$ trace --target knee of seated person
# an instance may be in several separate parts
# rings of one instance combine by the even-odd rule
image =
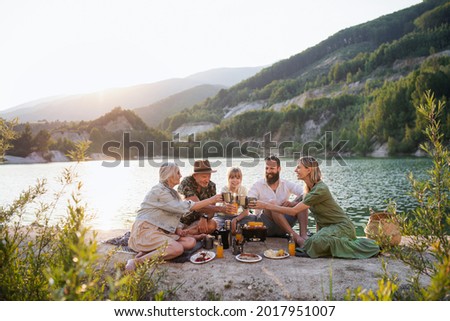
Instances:
[[[178,242],[174,242],[173,244],[172,242],[172,251],[173,255],[178,256],[182,254],[183,254],[184,250],[183,246],[179,243]]]
[[[208,232],[211,233],[215,231],[217,227],[217,222],[215,220],[211,219],[212,220],[208,220]]]
[[[185,245],[187,249],[193,249],[196,244],[196,240],[194,238],[190,237],[185,241]]]

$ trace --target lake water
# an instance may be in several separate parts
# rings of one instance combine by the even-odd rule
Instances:
[[[134,220],[136,211],[148,190],[158,182],[158,167],[143,160],[134,160],[116,167],[105,167],[101,160],[76,164],[69,163],[27,164],[20,165],[10,164],[0,166],[0,207],[9,204],[25,189],[35,184],[37,179],[47,179],[49,192],[41,201],[48,202],[53,199],[53,193],[61,190],[61,185],[57,179],[66,167],[75,167],[79,180],[83,182],[82,193],[82,200],[87,206],[88,213],[94,216],[90,223],[94,229],[130,228]],[[320,166],[325,180],[337,201],[349,215],[357,228],[358,235],[364,235],[363,229],[368,220],[370,207],[376,210],[384,210],[389,199],[396,200],[399,211],[409,211],[415,207],[414,200],[407,194],[411,191],[407,176],[410,171],[417,177],[426,178],[426,170],[431,167],[431,160],[424,158],[347,158],[344,166],[335,161]],[[244,172],[243,184],[248,188],[258,179],[264,176],[264,161],[249,159],[210,159],[218,171],[211,176],[219,189],[226,184],[227,166],[240,166]],[[55,221],[66,215],[66,205],[72,189],[65,187],[65,194],[53,211],[51,219]],[[291,159],[282,161],[281,177],[288,180],[297,181],[294,171],[295,163]],[[181,171],[183,176],[191,174],[193,160],[183,160]],[[34,216],[31,208],[25,223],[30,223]],[[310,229],[314,227],[314,221],[310,218]],[[162,161],[155,160],[158,164]]]

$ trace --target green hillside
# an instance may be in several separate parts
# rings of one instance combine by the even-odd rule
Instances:
[[[334,140],[349,140],[343,149],[347,152],[367,154],[384,145],[391,154],[414,153],[423,139],[422,126],[417,120],[415,108],[425,90],[431,89],[438,99],[448,100],[450,96],[450,61],[449,57],[450,41],[450,1],[429,0],[411,7],[341,31],[307,50],[264,69],[256,75],[226,90],[221,90],[216,96],[166,119],[164,129],[171,131],[186,123],[204,121],[214,122],[218,124],[213,131],[200,135],[202,139],[213,139],[225,142],[234,139],[242,140],[254,139],[260,141],[265,133],[270,132],[278,141],[291,140],[296,143],[295,150],[310,140],[319,140],[328,131],[333,131]],[[231,118],[224,119],[225,114],[236,107],[256,103],[263,109],[238,114]],[[450,138],[450,114],[447,108],[442,120],[446,138]]]
[[[34,152],[40,153],[45,158],[50,161],[49,150],[58,150],[65,154],[74,149],[76,141],[83,140],[90,141],[89,153],[104,153],[105,150],[125,158],[144,157],[162,153],[161,142],[170,140],[170,136],[159,130],[147,126],[142,119],[131,110],[124,110],[120,107],[116,107],[110,112],[92,121],[70,122],[45,122],[20,124],[14,127],[16,138],[11,141],[12,147],[7,151],[7,155],[25,157]],[[105,149],[104,143],[110,144],[110,148]],[[147,142],[151,142],[154,146],[149,146]]]

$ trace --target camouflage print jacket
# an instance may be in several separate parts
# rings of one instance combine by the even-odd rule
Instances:
[[[198,185],[195,180],[193,176],[186,176],[178,186],[178,192],[186,198],[194,196],[197,196],[199,200],[203,200],[211,197],[216,195],[216,184],[213,182],[211,180],[206,188],[201,188],[199,193],[198,190],[199,185]],[[194,222],[200,219],[202,213],[194,211],[181,216],[180,222],[187,225],[191,225]]]

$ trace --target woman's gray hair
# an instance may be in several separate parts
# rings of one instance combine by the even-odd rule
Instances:
[[[159,182],[169,189],[171,194],[175,197],[175,198],[180,199],[180,197],[178,193],[173,188],[169,187],[168,182],[169,178],[173,177],[173,176],[177,175],[179,169],[178,165],[172,162],[166,162],[161,165],[159,172]]]
[[[166,162],[162,164],[159,171],[159,181],[162,183],[167,183],[168,179],[174,176],[178,173],[179,169],[178,165],[172,162]]]

